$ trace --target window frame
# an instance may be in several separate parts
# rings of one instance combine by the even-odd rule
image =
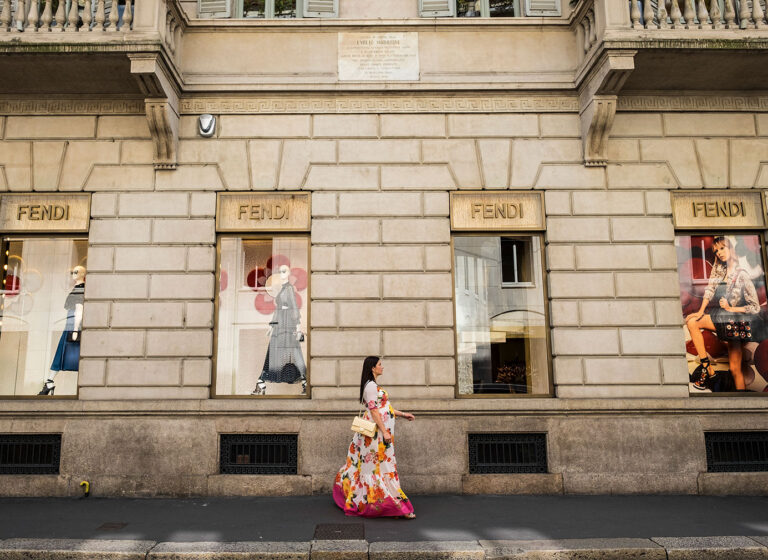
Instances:
[[[234,6],[233,15],[226,19],[260,20],[283,19],[304,19],[303,6],[303,0],[292,0],[295,6],[296,16],[295,18],[275,18],[275,0],[265,0],[265,14],[264,18],[248,17],[244,15],[244,0],[234,0]]]
[[[452,0],[454,3],[454,18],[468,19],[483,18],[493,18],[490,14],[490,0],[475,0],[475,9],[480,12],[480,16],[460,16],[458,13],[458,0]],[[521,5],[522,0],[513,0],[514,4],[514,10],[516,15],[505,19],[514,19],[526,17],[522,10]]]
[[[6,240],[33,239],[48,239],[52,238],[61,239],[69,239],[73,241],[86,241],[88,250],[90,250],[89,236],[89,232],[72,232],[51,230],[50,232],[6,232],[0,231],[0,263],[4,267],[7,263],[5,256],[6,246]],[[78,361],[77,382],[75,394],[61,395],[13,395],[9,395],[0,393],[0,400],[79,400],[81,364],[83,359],[81,355]],[[83,309],[83,323],[81,326],[81,342],[82,340],[82,335],[85,331],[85,314],[86,312],[84,304]],[[4,317],[3,310],[0,310],[0,328]],[[4,268],[0,273],[0,278],[5,276]],[[89,201],[88,213],[90,216],[90,199]]]
[[[714,230],[719,235],[730,236],[728,235],[738,236],[755,235],[760,239],[761,247],[761,254],[763,261],[763,273],[766,288],[768,289],[768,248],[765,246],[768,238],[768,233],[765,229],[759,228],[710,228],[708,229],[696,228],[691,229],[675,227],[673,233],[675,238],[684,236],[688,237],[707,236],[712,236]],[[694,392],[689,388],[688,397],[700,398],[755,397],[764,398],[768,397],[768,392],[757,392],[748,390],[743,393],[734,391],[724,392]],[[683,312],[682,303],[679,295],[676,300],[680,306],[680,311]],[[680,268],[678,265],[675,270],[678,276],[678,286]],[[686,324],[683,320],[683,334],[685,334]],[[685,344],[681,350],[685,351]],[[688,363],[686,359],[686,368]]]
[[[282,231],[280,232],[262,232],[258,233],[220,232],[216,233],[216,258],[214,276],[215,276],[214,313],[212,356],[212,370],[210,392],[210,399],[292,399],[296,400],[311,399],[311,332],[311,287],[311,238],[309,232],[301,231]],[[249,240],[271,240],[277,238],[305,238],[307,250],[307,275],[306,322],[307,328],[305,333],[307,349],[305,358],[306,366],[306,395],[283,395],[217,394],[218,356],[220,297],[221,240],[227,238],[238,238],[244,241]]]
[[[553,371],[552,336],[552,327],[550,319],[550,301],[547,284],[546,249],[545,231],[527,230],[512,230],[506,231],[492,230],[476,231],[451,231],[451,263],[453,326],[454,356],[454,399],[507,399],[556,398]],[[525,394],[515,393],[505,394],[497,393],[473,394],[463,394],[459,392],[459,378],[457,304],[456,275],[456,256],[455,239],[470,237],[494,237],[501,238],[505,236],[539,238],[541,250],[541,290],[544,306],[544,315],[545,343],[547,355],[547,383],[548,389],[547,393]],[[514,287],[529,287],[516,284]],[[505,288],[501,283],[498,288]],[[486,283],[486,292],[488,287]]]

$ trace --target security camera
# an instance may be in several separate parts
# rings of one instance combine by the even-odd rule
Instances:
[[[216,117],[210,114],[204,114],[200,116],[198,122],[199,125],[198,129],[200,136],[207,138],[214,136],[216,127]]]

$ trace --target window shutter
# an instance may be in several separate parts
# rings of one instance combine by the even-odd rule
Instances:
[[[525,16],[561,16],[561,0],[525,0]]]
[[[231,4],[230,0],[198,0],[198,17],[205,18],[226,18],[231,17]]]
[[[419,0],[419,11],[421,17],[451,17],[455,15],[455,4],[456,0]]]
[[[335,18],[337,18],[339,13],[339,0],[304,0],[304,17]]]

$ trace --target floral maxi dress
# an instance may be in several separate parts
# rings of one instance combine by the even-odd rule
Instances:
[[[392,436],[393,440],[390,444],[385,444],[379,429],[373,438],[356,433],[350,445],[345,465],[337,473],[333,490],[334,501],[347,515],[369,517],[392,516],[402,516],[413,512],[413,506],[400,487],[394,449],[394,433],[395,417],[386,392],[372,381],[364,387],[363,398],[367,408],[364,418],[373,422],[371,410],[378,410],[385,426]]]

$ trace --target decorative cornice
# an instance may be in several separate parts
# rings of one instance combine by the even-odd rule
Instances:
[[[496,96],[486,95],[451,95],[417,96],[413,95],[359,96],[285,96],[237,98],[216,98],[198,97],[181,99],[180,109],[182,114],[227,114],[336,113],[462,113],[479,112],[502,113],[555,112],[577,112],[579,108],[578,96],[526,96],[514,95]]]
[[[89,115],[112,114],[144,114],[145,110],[143,100],[79,100],[73,99],[27,100],[0,100],[0,115],[66,115],[85,114]]]
[[[681,96],[651,95],[624,95],[618,97],[618,111],[699,111],[722,112],[736,112],[745,111],[768,112],[768,96],[725,96],[713,94],[711,95]]]

